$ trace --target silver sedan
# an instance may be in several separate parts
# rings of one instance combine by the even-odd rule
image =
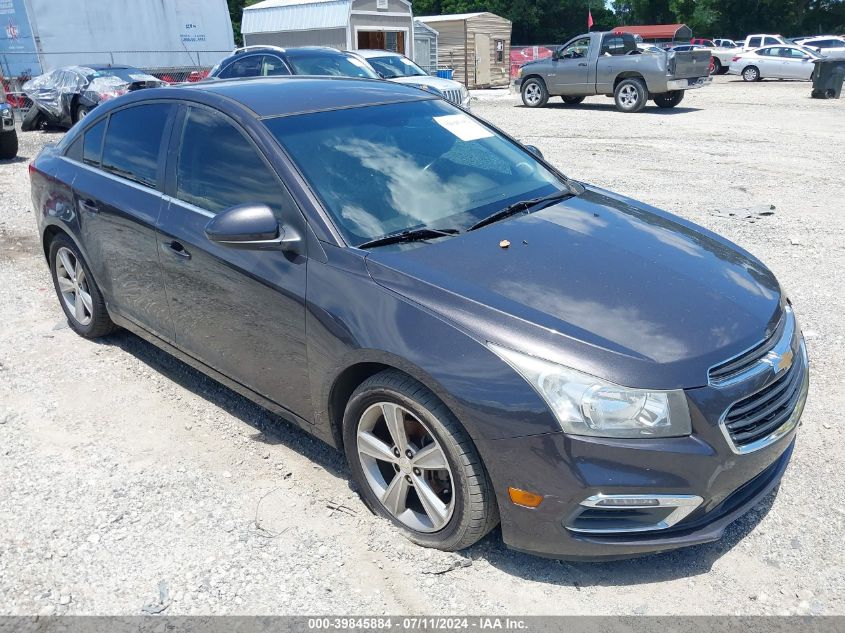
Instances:
[[[760,48],[750,52],[740,52],[733,58],[729,68],[729,74],[740,75],[746,81],[757,81],[768,78],[810,80],[815,67],[814,60],[821,58],[818,54],[803,46],[780,45]]]

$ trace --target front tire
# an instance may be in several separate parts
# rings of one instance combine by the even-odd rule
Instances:
[[[658,94],[653,97],[655,104],[660,108],[666,109],[669,108],[673,108],[681,103],[685,95],[685,91],[681,90]]]
[[[423,546],[449,551],[466,548],[485,536],[498,522],[498,511],[491,483],[475,447],[464,429],[448,409],[432,392],[410,377],[395,370],[386,370],[369,378],[355,390],[345,410],[343,424],[344,447],[353,477],[364,501],[373,512],[391,521],[412,541]]]
[[[8,160],[14,158],[17,154],[19,146],[16,130],[0,133],[0,160]]]
[[[565,104],[572,105],[579,104],[584,101],[585,97],[583,96],[562,96],[561,98]]]
[[[760,80],[761,76],[759,70],[754,66],[749,66],[742,70],[742,77],[744,81],[749,82],[755,82]]]
[[[86,338],[98,338],[111,333],[116,329],[108,314],[101,292],[94,279],[87,264],[74,243],[66,235],[58,234],[51,243],[49,250],[49,262],[54,286],[61,306],[67,318],[69,326],[78,334]]]
[[[635,113],[641,111],[645,106],[648,99],[648,91],[645,83],[642,79],[636,78],[628,78],[620,81],[616,87],[614,93],[614,97],[617,109],[623,112],[630,113]]]
[[[723,66],[718,58],[711,58],[712,62],[710,75],[719,75],[723,74],[724,70]]]
[[[534,108],[543,107],[547,104],[549,97],[548,91],[544,83],[541,79],[532,77],[524,81],[521,88],[521,93],[523,104],[527,107]]]

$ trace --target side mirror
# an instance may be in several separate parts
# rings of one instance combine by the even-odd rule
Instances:
[[[210,241],[234,248],[260,250],[279,248],[283,250],[291,249],[302,239],[293,230],[282,228],[269,206],[259,204],[246,204],[230,208],[213,217],[205,227],[205,233]]]
[[[537,157],[541,159],[545,159],[540,149],[537,147],[533,145],[524,145],[525,148],[531,153]]]

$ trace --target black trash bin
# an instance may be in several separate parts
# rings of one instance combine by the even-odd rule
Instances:
[[[845,58],[824,58],[814,60],[815,69],[813,75],[813,83],[811,96],[814,98],[834,98],[839,99],[842,91],[843,83],[845,80]]]

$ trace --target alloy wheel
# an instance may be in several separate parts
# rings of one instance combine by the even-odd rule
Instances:
[[[419,532],[435,532],[444,528],[452,517],[455,503],[453,477],[444,450],[429,428],[411,410],[392,402],[379,402],[367,408],[359,420],[357,434],[357,453],[368,485],[387,511],[405,526]]]
[[[93,316],[93,303],[86,274],[81,262],[71,250],[62,246],[56,253],[55,265],[56,271],[56,277],[62,299],[69,312],[80,326],[86,326],[91,323]]]
[[[526,102],[530,105],[536,105],[540,103],[542,96],[540,86],[536,83],[530,83],[526,88],[524,93]]]
[[[743,78],[747,81],[755,81],[758,77],[758,72],[756,68],[752,67],[747,67],[743,72]]]
[[[620,100],[623,106],[627,108],[635,107],[639,99],[639,94],[635,86],[631,85],[625,85],[620,91]]]

